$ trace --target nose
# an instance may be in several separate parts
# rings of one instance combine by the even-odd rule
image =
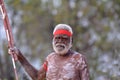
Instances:
[[[56,41],[58,42],[62,42],[62,38],[60,38]]]

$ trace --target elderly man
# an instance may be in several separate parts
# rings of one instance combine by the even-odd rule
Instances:
[[[26,59],[19,50],[15,48],[9,49],[9,54],[13,54],[16,61],[17,59],[22,65],[26,71],[33,80],[45,80],[43,79],[50,80],[89,80],[89,73],[88,68],[85,57],[81,54],[75,51],[71,50],[72,44],[72,38],[73,32],[70,26],[65,24],[57,24],[53,32],[53,37],[54,35],[52,43],[54,51],[55,52],[50,53],[45,60],[43,64],[40,68],[39,70],[36,70]]]

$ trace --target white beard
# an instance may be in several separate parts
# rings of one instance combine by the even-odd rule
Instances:
[[[55,45],[54,40],[52,43],[54,51],[58,54],[61,55],[65,55],[72,46],[71,42],[66,46],[65,44],[59,43]]]

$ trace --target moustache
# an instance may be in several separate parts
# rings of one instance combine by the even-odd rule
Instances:
[[[62,43],[59,43],[54,46],[59,47],[65,48],[66,46],[66,45]]]

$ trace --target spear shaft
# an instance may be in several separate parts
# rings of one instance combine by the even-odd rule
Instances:
[[[8,42],[8,47],[10,48],[14,48],[14,42],[11,28],[8,17],[7,12],[5,7],[4,2],[3,0],[0,0],[0,9],[1,11],[4,24],[4,26],[7,38]],[[18,80],[18,75],[17,74],[15,62],[13,55],[14,54],[11,54],[13,66],[14,67],[14,71],[16,80]]]

